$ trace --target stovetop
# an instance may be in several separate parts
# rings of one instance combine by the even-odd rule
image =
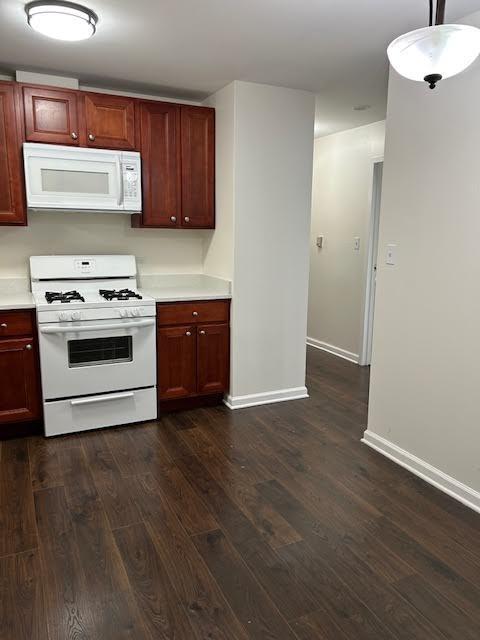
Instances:
[[[113,308],[120,309],[124,307],[147,307],[155,304],[155,300],[149,296],[147,296],[137,290],[124,288],[112,290],[100,289],[84,289],[80,287],[73,290],[70,289],[62,291],[58,290],[39,291],[33,292],[35,302],[37,310],[41,312],[60,310],[81,310],[104,308]]]

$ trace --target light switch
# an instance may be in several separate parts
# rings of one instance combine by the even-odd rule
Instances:
[[[354,249],[355,251],[359,251],[360,249],[360,237],[354,237]]]
[[[316,237],[316,245],[318,248],[322,248],[323,246],[324,237],[323,235]]]
[[[387,245],[386,256],[386,264],[388,265],[392,265],[392,266],[396,264],[397,256],[397,245],[395,244],[389,244]]]

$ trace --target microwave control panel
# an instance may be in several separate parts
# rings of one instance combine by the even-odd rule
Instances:
[[[125,198],[134,199],[138,198],[138,185],[139,177],[137,168],[134,164],[123,163],[123,174],[124,194]]]

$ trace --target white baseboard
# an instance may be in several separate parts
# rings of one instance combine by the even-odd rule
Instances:
[[[467,485],[462,483],[426,462],[391,442],[376,434],[366,430],[362,439],[363,443],[385,456],[450,496],[459,501],[468,507],[480,513],[480,493]]]
[[[306,387],[298,387],[270,392],[253,394],[240,396],[228,396],[223,400],[227,407],[233,410],[267,404],[287,401],[305,398],[309,397],[308,391]]]
[[[359,354],[356,354],[335,346],[318,340],[307,336],[307,345],[311,346],[337,356],[354,363],[357,364],[359,363]]]

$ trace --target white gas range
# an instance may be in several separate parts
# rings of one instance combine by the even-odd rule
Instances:
[[[135,256],[118,255],[114,256],[34,256],[30,258],[31,284],[37,311],[45,428],[45,435],[50,436],[153,419],[157,417],[156,378],[156,307],[154,299],[144,295],[137,288]]]

